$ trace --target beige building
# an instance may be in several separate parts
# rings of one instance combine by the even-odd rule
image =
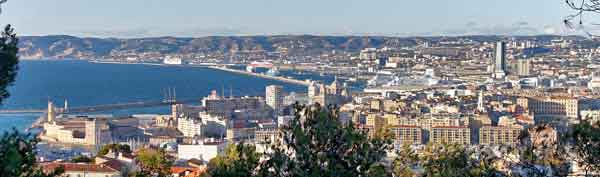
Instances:
[[[352,96],[349,90],[346,85],[342,85],[336,78],[332,84],[328,85],[320,84],[322,83],[312,82],[308,87],[308,91],[309,101],[311,104],[318,103],[321,105],[341,105],[347,102],[351,101]]]
[[[276,128],[260,128],[255,131],[254,143],[258,143],[275,142],[276,138],[279,137],[279,130]]]
[[[387,113],[385,114],[383,115],[385,116],[383,116],[385,120],[387,125],[390,126],[396,126],[400,125],[399,123],[399,119],[397,114],[393,114]]]
[[[518,142],[518,138],[522,131],[524,130],[522,126],[517,125],[507,126],[494,126],[488,125],[480,128],[479,131],[479,144],[484,145],[513,145]]]
[[[417,126],[427,130],[429,130],[433,127],[444,126],[468,126],[470,117],[457,115],[458,114],[434,114],[430,115],[427,115],[415,118],[405,117],[398,117],[398,125]]]
[[[177,122],[175,118],[171,115],[159,115],[155,117],[155,122],[156,126],[163,127],[175,127],[177,126]]]
[[[201,119],[200,118],[190,117],[182,117],[178,119],[177,129],[182,133],[184,137],[200,137],[204,135],[202,135],[203,129],[203,123]]]
[[[420,127],[412,126],[393,126],[389,128],[394,137],[394,139],[395,143],[400,144],[421,144],[423,143],[422,138],[422,130]]]
[[[383,100],[379,99],[373,99],[372,101],[371,99],[370,105],[370,109],[376,111],[383,111],[384,105],[384,104]]]
[[[241,97],[229,97],[219,96],[216,91],[213,90],[210,95],[202,100],[202,101],[207,113],[222,117],[229,118],[231,117],[235,110],[264,110],[266,104],[262,97],[247,97],[249,96]]]
[[[530,67],[531,63],[530,59],[518,59],[517,62],[516,67],[516,71],[515,73],[519,76],[529,76],[530,74]]]
[[[383,101],[383,108],[385,112],[392,112],[396,111],[401,107],[402,107],[404,103],[400,102],[397,102],[393,100],[387,99]]]
[[[372,127],[376,130],[378,130],[385,127],[387,124],[387,120],[382,116],[378,114],[374,113],[371,113],[367,115],[366,120],[366,125]]]
[[[578,104],[579,102],[577,98],[562,96],[553,96],[549,97],[539,97],[519,98],[517,100],[517,104],[523,108],[527,109],[534,114],[535,117],[556,117],[574,119],[578,119]]]
[[[39,135],[40,139],[47,141],[70,144],[89,145],[99,145],[107,143],[111,136],[106,123],[107,121],[106,119],[96,118],[71,118],[63,120],[55,118],[53,122],[48,122],[43,124],[44,131]]]
[[[269,85],[271,86],[267,86],[265,92],[265,96],[266,104],[272,109],[276,111],[279,111],[281,108],[283,104],[283,87],[278,85]]]
[[[441,126],[439,127],[432,127],[430,133],[430,142],[432,143],[441,144],[443,143],[454,144],[469,145],[471,141],[470,129],[468,127],[464,126]]]
[[[228,127],[226,131],[226,138],[228,141],[237,142],[243,140],[250,140],[255,139],[255,134],[256,128],[236,127]]]

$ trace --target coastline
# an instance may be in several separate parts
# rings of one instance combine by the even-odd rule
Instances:
[[[113,61],[104,61],[90,60],[86,62],[104,64],[111,64],[134,65],[146,65],[155,66],[178,67],[193,67],[206,68],[223,71],[239,74],[257,77],[266,79],[275,80],[298,85],[309,86],[310,84],[309,82],[295,79],[278,76],[272,76],[264,74],[258,73],[254,73],[241,70],[227,68],[221,67],[217,64],[198,65],[196,64],[187,64],[175,65],[171,64],[153,63],[133,63]]]

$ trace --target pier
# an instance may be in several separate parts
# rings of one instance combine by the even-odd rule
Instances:
[[[280,81],[294,84],[306,86],[309,86],[310,84],[309,82],[300,80],[282,77],[274,76],[272,76],[264,74],[249,72],[240,70],[225,68],[227,67],[208,66],[208,68],[225,71],[230,72],[258,77],[268,79]]]
[[[60,114],[79,113],[86,113],[106,111],[123,109],[151,107],[166,106],[174,104],[181,104],[198,102],[201,100],[198,98],[194,98],[174,101],[176,100],[156,101],[144,101],[125,103],[107,104],[103,105],[87,106],[77,107],[66,109],[57,109],[56,113]],[[0,114],[11,114],[32,113],[46,113],[47,109],[6,109],[4,110],[0,110]]]

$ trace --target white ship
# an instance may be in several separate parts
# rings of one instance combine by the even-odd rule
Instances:
[[[268,70],[266,74],[272,76],[278,76],[280,73],[278,68],[276,67],[272,67],[272,68]]]
[[[411,76],[407,75],[399,76],[398,74],[388,73],[381,72],[368,81],[368,86],[373,87],[380,87],[378,86],[390,87],[406,85],[430,86],[435,85],[439,83],[439,79],[435,75],[434,71],[431,69],[427,69],[423,75],[419,76]]]
[[[171,65],[181,65],[182,63],[182,59],[177,57],[173,57],[167,56],[163,61],[164,64]]]
[[[250,63],[251,66],[256,67],[270,68],[273,67],[273,64],[269,62],[263,61],[254,61]]]
[[[255,71],[255,67],[254,67],[251,65],[247,65],[246,67],[246,71],[249,72],[254,72]]]

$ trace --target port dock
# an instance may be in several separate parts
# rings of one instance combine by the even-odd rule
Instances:
[[[262,78],[280,81],[294,84],[306,86],[309,86],[310,84],[309,82],[300,80],[282,77],[266,75],[267,74],[256,73],[239,70],[227,68],[225,67],[212,66],[208,66],[208,68],[225,71],[234,73],[248,75]]]

